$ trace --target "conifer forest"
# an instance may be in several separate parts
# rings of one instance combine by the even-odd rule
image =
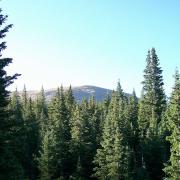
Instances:
[[[71,87],[66,91],[63,90],[63,86],[57,88],[56,94],[50,102],[46,100],[43,87],[36,99],[31,99],[28,95],[25,86],[22,95],[17,90],[10,93],[7,89],[21,74],[8,75],[5,68],[12,63],[12,58],[3,58],[3,51],[6,47],[5,38],[12,25],[7,25],[7,16],[0,11],[0,100],[0,180],[85,180],[91,179],[108,180],[180,180],[180,74],[177,69],[175,70],[173,86],[171,96],[167,97],[165,93],[162,72],[159,59],[154,47],[147,52],[147,57],[144,57],[146,64],[142,75],[143,77],[141,97],[137,97],[134,90],[130,96],[126,96],[119,81],[117,84],[117,88],[101,102],[97,102],[93,96],[89,99],[83,99],[80,103],[75,100]]]

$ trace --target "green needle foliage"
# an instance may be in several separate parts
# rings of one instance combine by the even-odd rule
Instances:
[[[124,110],[125,108],[126,99],[124,98],[124,94],[121,88],[120,83],[118,83],[118,87],[116,92],[113,94],[109,108],[109,110],[106,118],[105,121],[103,129],[102,140],[100,144],[101,146],[98,150],[97,148],[97,153],[95,157],[94,162],[96,166],[94,169],[95,173],[94,176],[100,179],[131,179],[131,173],[129,167],[129,162],[131,154],[130,148],[128,146],[127,135],[127,131],[126,127],[127,127]]]
[[[169,131],[171,132],[171,135],[167,137],[167,139],[170,143],[171,144],[170,151],[171,153],[170,158],[164,169],[165,172],[167,177],[166,179],[174,180],[178,180],[180,177],[180,75],[178,71],[179,70],[176,70],[175,77],[175,83],[171,97],[169,105],[166,112],[166,119],[167,117]]]
[[[8,86],[12,84],[15,79],[20,75],[16,74],[12,76],[7,75],[7,73],[5,69],[8,65],[12,63],[12,59],[10,58],[4,58],[2,57],[2,53],[6,48],[6,44],[7,43],[2,40],[6,37],[6,34],[12,26],[12,24],[8,25],[5,25],[8,16],[2,14],[2,10],[0,8],[0,41],[1,39],[0,46],[0,173],[0,179],[6,179],[21,178],[21,166],[18,161],[15,155],[14,155],[12,143],[14,139],[14,135],[12,132],[14,128],[15,124],[12,121],[10,117],[10,113],[8,109],[9,99],[9,92],[7,89]]]
[[[151,51],[149,49],[146,61],[147,65],[144,71],[144,81],[142,82],[143,86],[143,92],[140,103],[139,114],[139,125],[142,137],[143,136],[150,136],[157,127],[161,120],[163,111],[165,110],[166,104],[166,99],[163,87],[164,83],[163,82],[162,71],[160,67],[159,66],[159,61],[158,57],[154,48],[152,48]]]
[[[158,57],[154,48],[152,48],[148,53],[146,61],[147,65],[144,71],[144,81],[142,82],[143,86],[143,91],[141,99],[139,103],[138,123],[140,132],[141,148],[143,160],[142,164],[145,164],[146,170],[149,175],[150,179],[162,179],[163,175],[164,175],[162,170],[163,166],[163,162],[162,151],[163,153],[162,144],[162,138],[159,134],[159,127],[161,123],[162,115],[165,110],[166,106],[166,99],[163,87],[164,83],[163,82],[162,71],[159,65],[159,61]]]

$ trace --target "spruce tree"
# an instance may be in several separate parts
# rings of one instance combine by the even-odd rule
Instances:
[[[24,173],[25,161],[24,156],[21,155],[26,153],[25,144],[26,146],[26,134],[23,117],[22,116],[22,106],[19,94],[17,90],[17,88],[15,92],[14,91],[9,105],[10,113],[10,120],[11,120],[13,124],[13,129],[12,127],[11,132],[14,138],[13,139],[12,144],[14,153],[21,166],[23,175],[22,177],[24,177]]]
[[[37,120],[35,116],[34,109],[33,111],[33,106],[34,106],[32,101],[30,97],[28,100],[26,114],[27,112],[25,121],[24,119],[26,126],[26,131],[27,151],[27,164],[28,162],[27,170],[29,178],[33,180],[34,179],[36,178],[38,172],[37,171],[37,163],[36,159],[38,156],[39,152],[39,128]]]
[[[154,47],[150,50],[152,51],[148,51],[146,62],[147,63],[146,67],[144,71],[144,81],[142,82],[143,86],[143,96],[141,100],[141,107],[139,113],[139,125],[141,129],[140,130],[146,132],[141,132],[142,136],[143,134],[147,135],[147,131],[152,127],[156,126],[160,123],[162,114],[165,109],[166,105],[166,99],[163,87],[164,83],[163,82],[162,71],[160,67],[159,66],[159,60]],[[145,122],[146,122],[145,127],[142,126],[144,121]],[[156,122],[154,122],[154,117],[156,120]],[[143,111],[143,113],[140,112]]]
[[[81,179],[83,173],[82,171],[81,162],[81,158],[80,160],[81,152],[82,138],[82,130],[83,114],[82,116],[80,105],[76,104],[75,108],[72,115],[72,126],[71,130],[72,140],[72,150],[73,154],[72,158],[73,168],[73,173],[72,177],[75,179]]]
[[[176,70],[175,77],[175,83],[171,97],[169,106],[168,107],[166,112],[166,116],[167,118],[169,131],[171,132],[171,135],[167,137],[167,139],[170,143],[171,144],[170,151],[171,154],[168,163],[166,163],[166,167],[164,169],[165,172],[167,177],[166,179],[178,180],[180,177],[180,75],[178,71],[179,70]]]
[[[12,63],[12,59],[10,58],[3,58],[2,55],[2,51],[7,48],[6,47],[6,42],[2,41],[6,36],[6,34],[12,26],[12,24],[8,25],[5,25],[8,16],[2,14],[2,10],[0,8],[0,29],[1,27],[0,34],[0,40],[1,38],[0,47],[0,169],[1,173],[0,175],[0,179],[7,179],[20,178],[21,174],[19,165],[15,156],[12,149],[13,149],[12,145],[13,137],[12,133],[10,133],[12,128],[13,128],[13,123],[12,123],[10,118],[9,117],[10,114],[7,107],[8,107],[9,101],[9,92],[7,89],[19,75],[20,74],[16,74],[11,76],[7,75],[7,73],[5,69],[8,65]]]
[[[65,92],[65,99],[66,105],[69,111],[70,113],[72,109],[73,110],[75,103],[75,99],[73,93],[72,87],[70,85],[69,89]]]
[[[107,94],[102,104],[104,106],[102,107],[104,116],[105,118],[108,113],[109,106],[111,101],[111,97],[110,94]]]
[[[129,169],[129,160],[131,152],[130,152],[128,147],[127,144],[127,139],[125,139],[126,135],[124,134],[125,132],[124,112],[123,111],[124,107],[122,106],[124,103],[119,101],[120,99],[122,100],[118,93],[114,93],[111,101],[108,114],[106,118],[103,130],[102,140],[101,142],[101,146],[98,150],[97,148],[97,153],[95,157],[94,162],[96,166],[94,169],[95,170],[95,174],[94,176],[100,179],[131,179]]]
[[[139,108],[138,123],[140,131],[141,138],[142,156],[143,161],[142,164],[144,164],[148,172],[150,179],[162,179],[163,174],[162,169],[163,165],[162,148],[162,144],[161,137],[159,134],[159,128],[161,121],[163,112],[165,111],[166,105],[166,99],[163,87],[164,83],[163,82],[162,71],[159,65],[159,61],[158,57],[154,48],[152,48],[148,53],[146,61],[147,65],[144,71],[144,81],[142,82],[143,86],[143,93],[140,101]]]
[[[117,93],[117,97],[118,97],[121,108],[124,110],[125,106],[127,103],[128,99],[124,92],[123,91],[122,86],[121,88],[120,79],[117,84],[116,93]]]
[[[139,169],[141,169],[141,151],[139,134],[138,123],[138,99],[134,90],[133,91],[132,96],[129,97],[128,105],[127,106],[125,110],[125,115],[128,123],[128,127],[127,127],[129,131],[128,141],[129,148],[130,148],[132,152],[131,161],[130,167],[133,174],[134,179],[139,179],[138,174]]]
[[[72,87],[70,85],[69,89],[65,92],[65,102],[67,110],[67,115],[69,120],[70,128],[70,129],[72,128],[73,120],[73,113],[75,110],[76,103],[73,93]]]
[[[53,146],[54,148],[55,144],[53,136],[53,132],[51,130],[47,130],[45,134],[42,138],[41,148],[40,152],[40,156],[38,158],[38,167],[40,171],[40,179],[43,180],[50,180],[52,179],[52,175],[54,172],[54,165],[52,160],[54,157],[55,156]]]
[[[42,88],[40,92],[37,97],[35,105],[35,112],[36,118],[38,122],[39,126],[40,139],[44,136],[46,131],[48,128],[48,109],[46,101],[45,93],[43,87]]]
[[[111,100],[111,95],[109,94],[107,94],[103,102],[99,103],[98,106],[100,115],[99,116],[100,119],[99,122],[100,120],[99,125],[99,131],[100,135],[99,139],[98,148],[100,147],[100,141],[102,140],[102,136],[103,128],[105,121],[106,118],[108,113]]]
[[[76,169],[74,174],[75,176],[74,177],[78,179],[90,179],[93,171],[93,167],[94,167],[92,162],[96,151],[96,137],[94,124],[95,124],[94,120],[95,120],[93,116],[94,112],[93,113],[94,102],[95,101],[91,100],[91,103],[88,103],[86,99],[83,99],[81,106],[77,105],[73,115],[73,124],[71,132],[72,132],[72,137],[74,148],[74,156],[76,160]]]
[[[25,133],[25,145],[24,164],[25,177],[30,179],[34,179],[37,177],[38,173],[37,163],[36,159],[38,156],[39,152],[39,127],[38,122],[35,115],[34,108],[34,103],[31,98],[29,98],[27,94],[26,88],[24,85],[24,87],[21,100],[22,106],[22,115],[24,123]]]
[[[133,91],[132,96],[129,97],[129,101],[125,112],[126,112],[126,117],[128,122],[129,120],[130,126],[130,139],[129,143],[131,147],[134,147],[137,143],[139,137],[137,136],[139,135],[138,128],[138,99],[137,99],[135,91]]]
[[[68,179],[70,175],[72,170],[71,159],[70,144],[71,142],[70,125],[67,108],[65,104],[65,100],[63,88],[61,85],[61,89],[58,88],[56,95],[52,101],[50,105],[49,110],[50,128],[52,131],[53,135],[53,141],[51,142],[55,142],[51,145],[53,146],[51,150],[54,155],[51,160],[51,168],[52,170],[50,175],[52,179],[60,178],[67,179]]]
[[[102,121],[101,123],[102,119],[101,120],[102,116],[102,112],[99,107],[97,103],[96,104],[94,96],[91,96],[89,101],[88,106],[89,120],[92,126],[93,130],[94,138],[95,136],[94,143],[95,149],[99,146],[102,133]]]

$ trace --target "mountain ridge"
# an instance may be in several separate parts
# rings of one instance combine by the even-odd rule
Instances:
[[[75,96],[76,101],[80,102],[84,98],[88,99],[92,96],[94,96],[95,100],[98,101],[103,101],[108,94],[111,95],[113,91],[113,90],[92,85],[83,85],[81,86],[71,86],[73,92],[74,98]],[[47,101],[49,101],[55,96],[57,89],[58,88],[53,88],[45,90],[44,89],[45,96]],[[27,90],[27,95],[33,99],[35,99],[39,93],[41,91],[33,90],[29,90],[28,92]],[[70,88],[68,87],[64,87],[64,91],[66,91]],[[131,94],[125,93],[128,96]],[[22,90],[20,93],[21,96],[22,92]]]

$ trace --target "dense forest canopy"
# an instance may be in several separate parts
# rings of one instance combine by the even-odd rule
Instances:
[[[2,41],[0,44],[0,147],[0,179],[5,180],[20,180],[28,179],[33,180],[37,179],[48,180],[62,179],[64,180],[73,179],[80,180],[93,179],[116,180],[159,180],[163,179],[180,180],[180,74],[176,68],[174,78],[174,85],[170,99],[171,100],[167,100],[164,90],[164,85],[161,66],[155,48],[148,51],[146,59],[146,66],[144,70],[144,79],[142,83],[143,87],[140,99],[137,98],[134,90],[131,96],[127,97],[123,91],[120,82],[118,82],[116,91],[113,92],[112,96],[107,95],[103,102],[96,102],[93,95],[89,100],[85,99],[80,103],[76,103],[71,87],[68,91],[64,91],[62,86],[58,88],[55,97],[49,102],[46,101],[43,87],[35,100],[32,100],[27,94],[25,86],[21,97],[16,89],[11,97],[6,89],[19,75],[8,76],[4,68],[12,62],[12,58],[2,58],[2,51],[6,48],[6,44],[3,40],[12,25],[3,26],[7,18],[0,10],[0,38]]]

